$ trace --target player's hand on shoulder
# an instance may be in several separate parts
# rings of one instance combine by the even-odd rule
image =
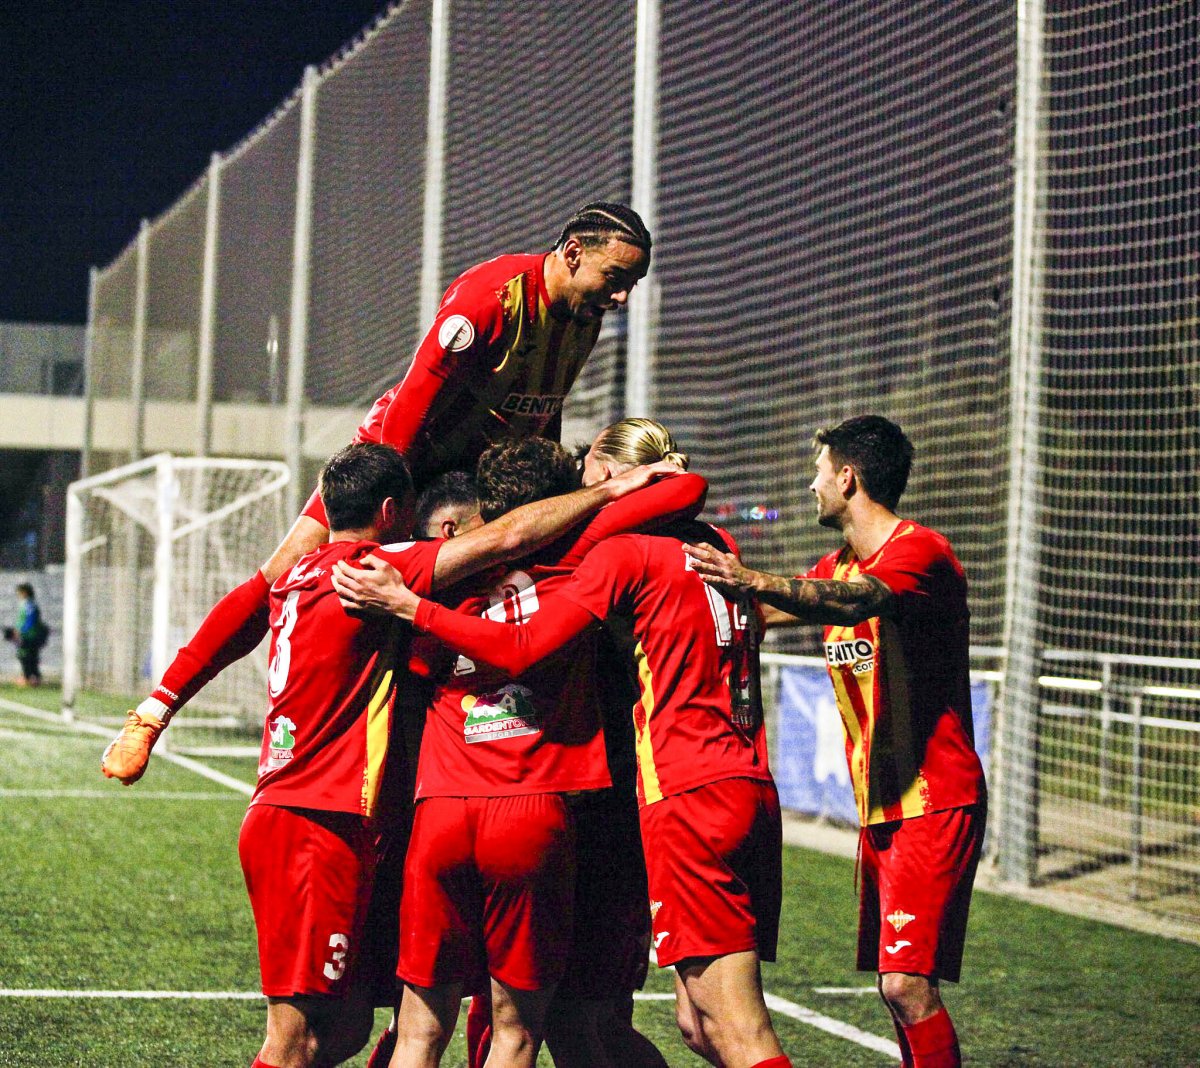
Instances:
[[[731,553],[723,552],[708,544],[685,544],[683,548],[690,561],[690,567],[708,584],[718,588],[722,593],[728,596],[753,592],[754,588],[753,577],[754,573],[742,565],[737,556]]]
[[[652,464],[640,465],[613,477],[602,484],[615,498],[636,490],[667,476],[680,474],[683,469],[670,461],[662,460]]]
[[[354,567],[341,560],[335,564],[331,576],[332,584],[343,608],[367,613],[397,615],[411,620],[415,614],[415,605],[420,599],[408,589],[399,570],[387,561],[368,553],[359,562],[363,567]]]

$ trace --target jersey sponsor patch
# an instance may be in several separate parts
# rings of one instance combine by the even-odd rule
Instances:
[[[474,326],[466,317],[460,314],[454,314],[447,317],[442,323],[438,333],[438,343],[443,349],[456,352],[465,350],[473,343],[475,336]]]
[[[854,674],[863,674],[873,669],[874,649],[872,642],[864,638],[853,638],[845,640],[826,642],[824,647],[827,663],[832,667],[841,667],[850,666]]]
[[[268,769],[277,769],[284,766],[292,760],[296,739],[292,732],[297,729],[297,725],[286,716],[280,715],[275,718],[270,727],[270,740],[266,765]]]
[[[467,695],[462,698],[461,706],[467,714],[464,723],[464,737],[467,744],[496,741],[538,733],[541,729],[540,718],[530,699],[532,691],[515,683],[508,683],[498,691],[477,696]]]
[[[508,394],[499,406],[501,412],[511,415],[525,415],[549,419],[558,413],[564,400],[560,395],[526,394],[513,392]]]

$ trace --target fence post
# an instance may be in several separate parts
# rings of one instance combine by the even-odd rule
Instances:
[[[220,153],[212,153],[208,174],[205,237],[203,256],[200,317],[198,336],[197,363],[197,432],[196,455],[202,457],[207,456],[211,447],[214,343],[217,295],[217,259],[218,253],[221,158]]]
[[[1142,848],[1142,775],[1143,694],[1137,693],[1130,698],[1132,721],[1131,733],[1130,800],[1130,815],[1131,863],[1130,896],[1135,901],[1139,896],[1139,879],[1141,872]]]
[[[132,433],[130,462],[142,459],[144,444],[145,369],[146,328],[148,273],[149,223],[143,218],[140,226],[137,243],[135,298],[130,396],[132,408],[131,417]]]
[[[304,502],[305,488],[302,481],[306,365],[309,301],[312,216],[312,189],[315,140],[316,99],[318,81],[316,67],[309,65],[305,70],[302,85],[291,291],[286,400],[285,456],[291,475],[287,490],[289,514],[297,517]]]
[[[632,146],[631,204],[653,235],[656,226],[659,34],[660,13],[659,0],[637,0]],[[657,314],[657,281],[652,267],[639,286],[641,292],[629,303],[624,408],[629,416],[648,416],[652,414],[654,340]]]
[[[418,315],[419,329],[424,329],[435,317],[441,296],[442,234],[444,207],[444,188],[446,100],[448,76],[450,24],[450,0],[432,0],[431,21],[422,243],[422,255]]]
[[[1107,802],[1109,797],[1112,776],[1111,767],[1111,739],[1113,719],[1113,663],[1106,658],[1101,661],[1101,696],[1099,754],[1098,758],[1099,770],[1099,795],[1102,803]]]
[[[1040,654],[1039,582],[1040,556],[1039,519],[1041,500],[1039,467],[1042,267],[1039,235],[1045,208],[1041,111],[1043,10],[1041,0],[1019,0],[1017,7],[1017,70],[1014,166],[1013,261],[1010,381],[1010,433],[1005,610],[1005,661],[1002,716],[1000,722],[999,862],[1003,879],[1028,887],[1036,879],[1039,799],[1037,767]]]

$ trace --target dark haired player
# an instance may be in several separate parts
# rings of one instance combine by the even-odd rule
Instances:
[[[332,540],[309,553],[275,583],[270,593],[271,649],[268,672],[270,700],[256,790],[242,832],[241,855],[257,923],[264,993],[272,999],[260,1065],[335,1063],[361,1046],[370,1023],[370,1001],[349,981],[372,881],[382,786],[386,773],[397,672],[408,660],[406,634],[388,621],[345,614],[329,582],[332,568],[338,561],[385,560],[426,590],[449,585],[541,541],[512,539],[513,532],[545,522],[553,534],[647,481],[652,472],[644,467],[616,488],[594,487],[519,509],[492,526],[449,541],[435,540],[378,546],[377,541],[403,536],[412,524],[413,494],[406,463],[396,450],[373,442],[350,445],[330,459],[321,475],[321,494],[335,528]]]
[[[821,559],[802,579],[749,571],[734,557],[705,546],[688,546],[695,569],[718,590],[752,595],[793,622],[823,623],[826,657],[845,733],[846,753],[863,829],[858,968],[878,972],[880,992],[894,1019],[904,1065],[919,1068],[957,1068],[961,1061],[955,1029],[939,995],[938,980],[958,981],[971,891],[984,835],[986,796],[982,767],[974,749],[970,697],[967,586],[962,568],[945,537],[895,513],[909,475],[913,448],[899,427],[880,416],[861,416],[817,433],[816,475],[811,484],[821,525],[841,530],[846,544]]]
[[[331,541],[307,554],[271,588],[269,604],[272,639],[268,673],[269,699],[256,788],[239,837],[239,852],[256,922],[263,993],[268,997],[267,1034],[254,1068],[339,1063],[366,1043],[372,1018],[371,1005],[354,984],[354,968],[375,866],[375,818],[386,764],[396,663],[408,633],[372,618],[345,614],[329,586],[332,564],[374,551],[388,559],[419,587],[431,590],[438,543],[378,546],[403,534],[410,526],[414,496],[404,457],[384,445],[356,445],[333,456],[322,472],[319,488],[332,524]]]
[[[757,680],[757,646],[752,615],[707,587],[692,569],[682,545],[704,539],[725,547],[728,536],[695,522],[673,524],[650,534],[620,534],[592,548],[569,581],[518,626],[462,615],[417,597],[396,582],[374,590],[374,601],[463,652],[471,661],[489,663],[515,677],[613,613],[632,619],[641,695],[634,708],[640,813],[659,966],[676,966],[677,1019],[687,1045],[712,1063],[738,1068],[783,1068],[790,1063],[775,1036],[763,997],[758,962],[774,959],[781,897],[781,825],[778,800],[768,766]]]
[[[402,381],[374,404],[354,438],[398,447],[409,459],[418,486],[445,469],[470,467],[489,443],[535,435],[558,437],[562,402],[595,344],[604,312],[622,306],[649,266],[652,238],[636,212],[624,205],[593,201],[570,217],[549,253],[501,256],[466,271],[450,286]],[[289,566],[326,539],[328,527],[318,494],[314,494],[286,537],[260,571],[221,599],[169,667],[153,693],[134,710],[101,761],[104,773],[129,785],[143,774],[153,744],[174,713],[220,671],[256,647],[265,633],[267,589]]]
[[[463,989],[473,992],[484,969],[489,974],[493,1009],[492,1048],[504,1063],[532,1063],[542,1039],[542,1022],[563,967],[572,932],[574,846],[567,792],[600,790],[611,785],[595,692],[593,635],[585,636],[547,663],[511,681],[462,657],[437,691],[427,719],[418,770],[416,819],[404,874],[399,974],[404,982],[393,1065],[435,1064],[452,1034]],[[455,599],[457,613],[516,619],[534,618],[547,594],[569,579],[574,567],[601,538],[666,514],[693,513],[702,506],[705,484],[699,477],[679,474],[604,511],[580,533],[568,536]],[[476,474],[482,517],[491,521],[531,498],[557,493],[578,479],[573,459],[558,443],[531,439],[490,448],[481,458]],[[358,573],[339,569],[338,587],[360,588]]]

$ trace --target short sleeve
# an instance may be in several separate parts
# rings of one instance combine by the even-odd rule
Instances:
[[[444,543],[440,538],[431,540],[383,545],[374,550],[374,555],[390,563],[399,570],[406,585],[418,596],[427,597],[432,593],[434,572],[438,553]]]
[[[954,600],[965,600],[965,582],[959,565],[943,539],[928,531],[914,528],[908,533],[902,533],[889,542],[873,561],[863,568],[863,573],[874,576],[886,584],[898,601],[899,615],[919,615],[934,611],[945,611]]]

